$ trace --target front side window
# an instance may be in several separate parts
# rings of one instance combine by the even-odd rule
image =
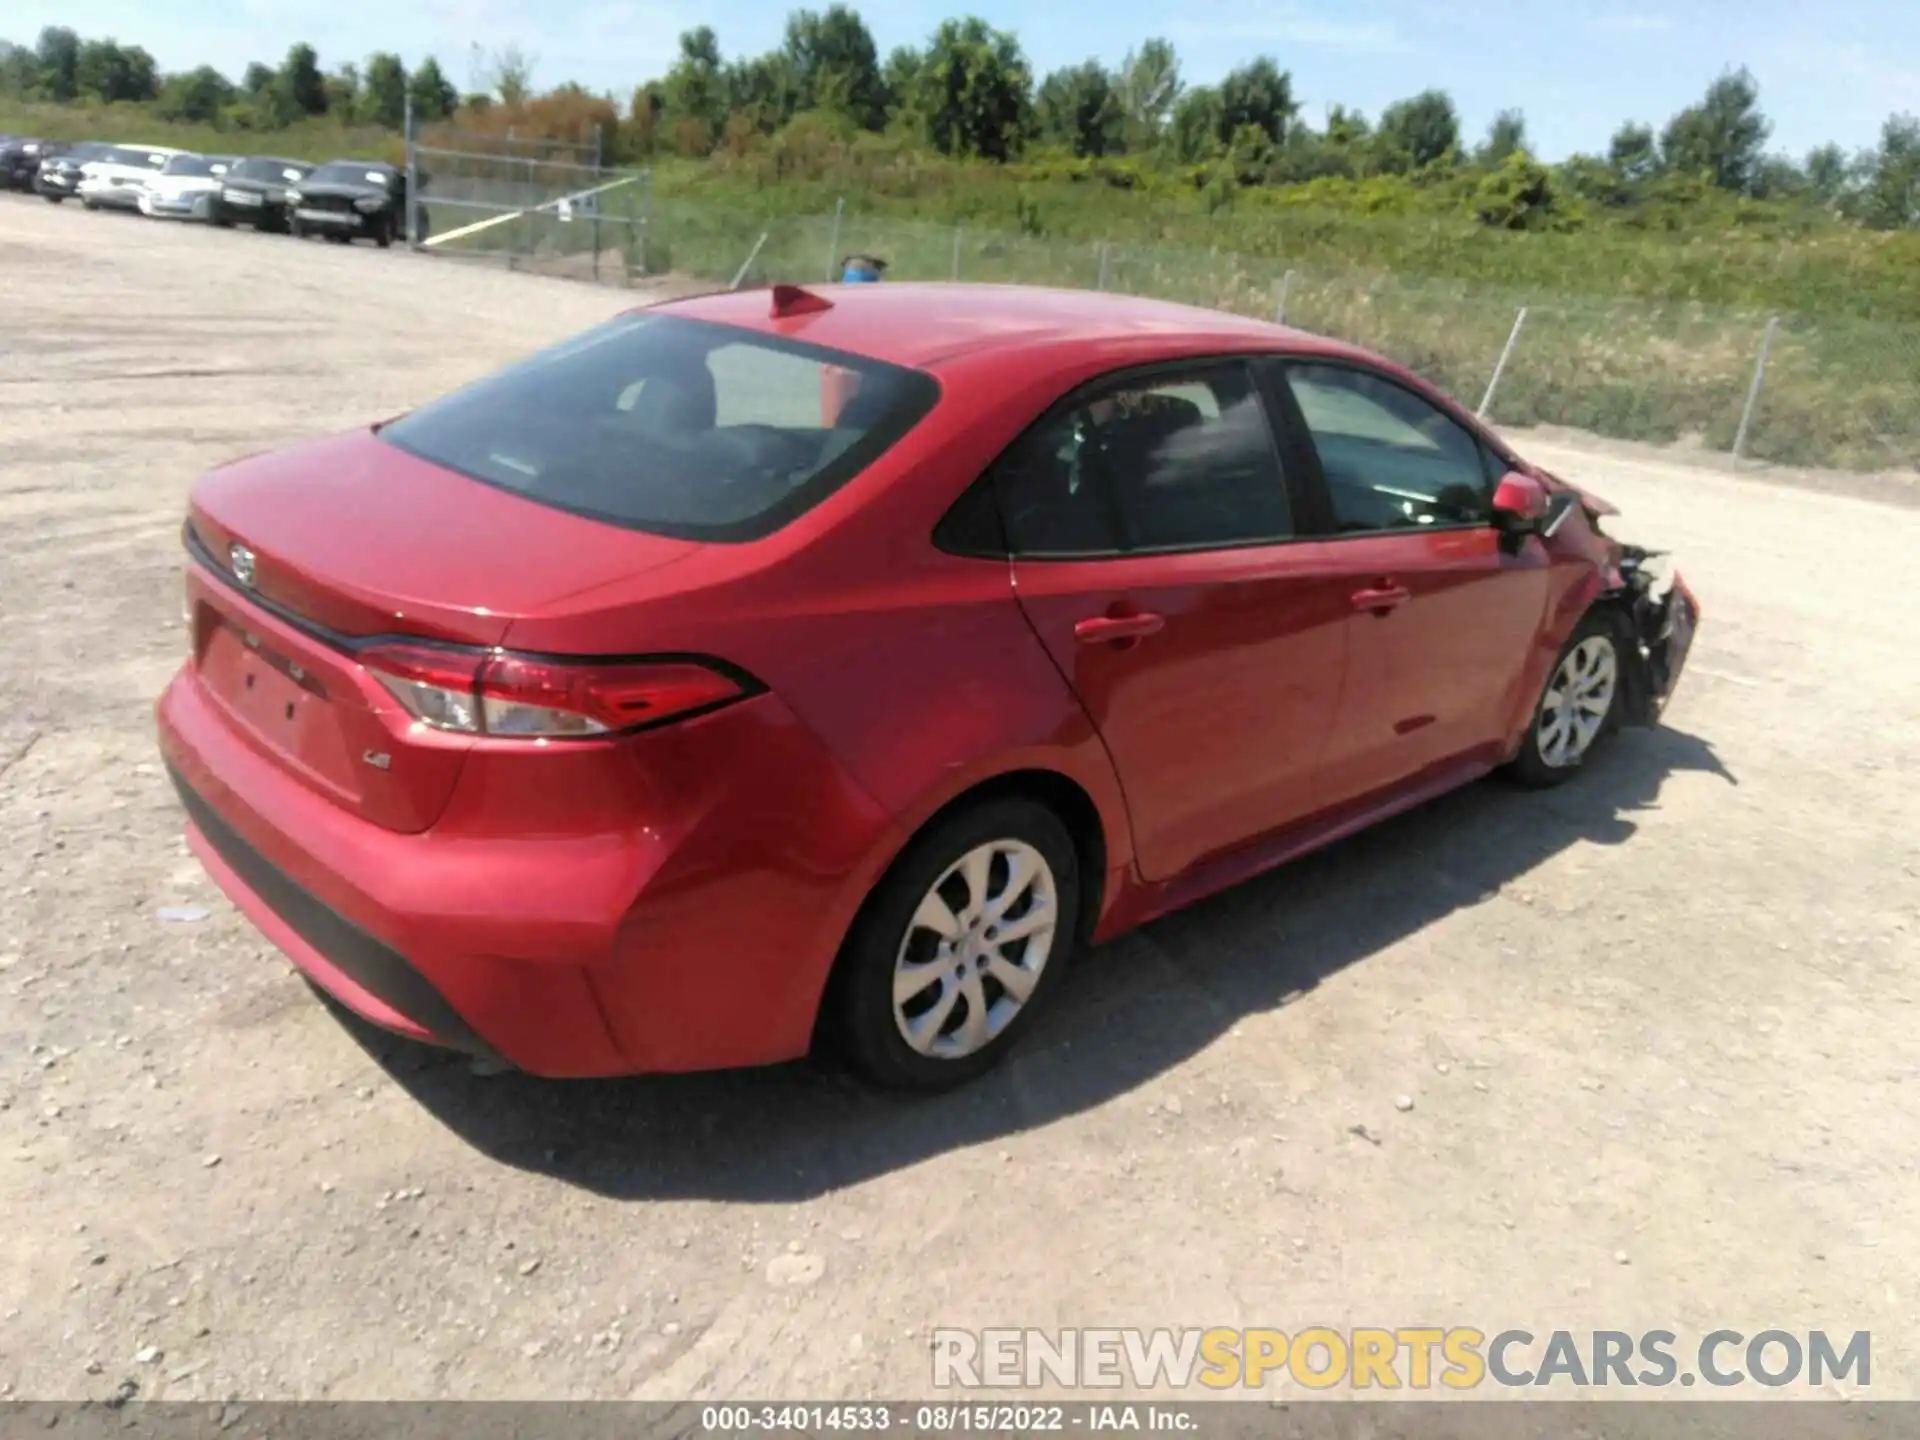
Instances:
[[[670,316],[644,315],[620,317],[383,427],[381,438],[411,454],[542,503],[636,529],[688,539],[723,541],[759,538],[786,524],[868,466],[926,414],[938,398],[938,385],[926,374],[741,329]]]
[[[1439,408],[1385,377],[1342,366],[1289,362],[1284,371],[1321,462],[1337,530],[1344,533],[1479,524],[1490,522],[1492,482],[1489,464],[1479,440]]]
[[[1082,393],[1025,434],[998,464],[995,479],[1010,543],[1017,553],[1029,556],[1078,556],[1247,545],[1292,538],[1293,528],[1285,483],[1249,366],[1231,362],[1115,382]]]

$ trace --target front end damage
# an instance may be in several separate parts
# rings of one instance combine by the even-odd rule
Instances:
[[[1698,602],[1679,575],[1666,563],[1664,553],[1612,541],[1616,554],[1614,572],[1618,582],[1601,601],[1612,607],[1620,618],[1623,666],[1620,720],[1627,725],[1645,726],[1657,723],[1674,691],[1691,646],[1699,618]]]

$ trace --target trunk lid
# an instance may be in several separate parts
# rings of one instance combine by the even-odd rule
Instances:
[[[600,524],[505,493],[399,451],[363,431],[241,461],[205,476],[189,506],[189,544],[199,562],[188,582],[195,670],[208,692],[258,748],[310,785],[374,823],[409,833],[429,827],[444,809],[472,739],[411,725],[400,707],[353,657],[355,642],[378,636],[495,647],[511,625],[579,592],[662,568],[702,547]]]

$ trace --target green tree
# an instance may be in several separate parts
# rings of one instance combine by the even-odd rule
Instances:
[[[76,80],[80,93],[95,95],[107,102],[151,100],[157,92],[157,73],[151,54],[138,47],[123,47],[111,38],[81,42],[76,59]]]
[[[728,102],[721,57],[716,34],[711,26],[700,26],[679,36],[680,55],[663,80],[663,92],[669,117],[674,121],[695,120],[705,124],[711,134],[717,134],[726,117]]]
[[[1809,188],[1807,174],[1791,157],[1776,154],[1763,157],[1755,167],[1748,189],[1753,198],[1761,199],[1784,200],[1806,195]]]
[[[1862,218],[1875,229],[1899,229],[1920,226],[1920,119],[1908,112],[1890,116],[1884,124],[1878,147],[1863,158],[1862,169],[1866,177],[1861,198]]]
[[[1039,133],[1047,142],[1068,148],[1078,157],[1099,157],[1116,152],[1122,145],[1122,115],[1112,75],[1096,60],[1090,59],[1080,65],[1057,70],[1048,75],[1039,88],[1036,101],[1036,120]]]
[[[0,95],[23,99],[32,94],[39,83],[39,68],[37,59],[33,51],[10,42],[0,41]]]
[[[1566,195],[1608,207],[1628,205],[1633,198],[1633,194],[1619,167],[1608,160],[1589,154],[1574,154],[1557,166],[1554,179],[1555,190]]]
[[[81,45],[76,32],[65,26],[48,26],[41,31],[36,46],[39,90],[50,100],[63,103],[75,100],[80,93],[79,62]]]
[[[532,82],[536,59],[527,53],[517,44],[511,44],[493,53],[489,63],[489,82],[486,88],[505,105],[516,106],[524,104],[533,93]]]
[[[1178,164],[1195,165],[1210,162],[1223,154],[1224,108],[1219,90],[1209,86],[1197,86],[1185,90],[1175,103],[1166,136],[1167,148]]]
[[[403,126],[409,82],[408,72],[399,57],[387,52],[377,52],[369,57],[366,66],[361,113],[364,118],[387,128],[397,130]]]
[[[1228,73],[1220,85],[1221,121],[1221,139],[1232,145],[1242,127],[1251,126],[1263,135],[1270,146],[1279,146],[1298,109],[1293,99],[1290,73],[1280,70],[1271,58],[1262,56]]]
[[[1475,216],[1483,225],[1512,230],[1544,229],[1553,221],[1556,202],[1551,172],[1521,149],[1516,148],[1505,155],[1501,162],[1480,179],[1475,192]]]
[[[1449,95],[1437,89],[1430,89],[1384,108],[1376,134],[1381,168],[1398,174],[1435,163],[1459,147],[1459,128],[1457,112]]]
[[[325,77],[326,107],[329,113],[348,118],[356,116],[361,110],[362,82],[358,66],[347,61]]]
[[[1753,182],[1771,126],[1758,109],[1758,86],[1745,67],[1715,79],[1701,102],[1680,111],[1669,122],[1660,138],[1663,164],[1673,171],[1705,175],[1715,187],[1738,192],[1747,191]]]
[[[413,73],[408,83],[407,93],[411,100],[415,124],[431,123],[446,119],[458,105],[459,94],[442,72],[435,58],[429,55]]]
[[[262,62],[256,61],[250,63],[243,73],[240,88],[250,96],[262,96],[273,87],[277,79],[277,71]]]
[[[1509,156],[1517,152],[1525,151],[1528,147],[1523,113],[1515,108],[1499,111],[1490,125],[1487,137],[1474,157],[1483,166],[1492,167],[1499,166]]]
[[[297,43],[289,48],[278,77],[278,86],[283,93],[287,108],[297,116],[324,114],[327,104],[326,84],[319,67],[317,53],[311,44]]]
[[[1366,147],[1372,140],[1372,127],[1363,113],[1337,104],[1329,108],[1325,134],[1328,142],[1338,148],[1357,150]]]
[[[915,122],[920,88],[925,69],[925,55],[913,46],[898,46],[889,53],[882,67],[882,79],[890,120],[910,124]]]
[[[1659,171],[1659,156],[1651,126],[1626,121],[1617,129],[1609,143],[1608,162],[1623,180],[1634,183],[1650,179]]]
[[[885,124],[888,98],[873,37],[859,14],[837,2],[821,13],[803,9],[792,14],[787,23],[782,54],[796,90],[797,108],[825,110],[843,115],[865,129],[879,129]]]
[[[1019,148],[1031,119],[1031,70],[1013,34],[994,29],[977,16],[943,22],[929,44],[921,79],[922,100],[930,141],[945,155],[974,155],[993,160],[1007,160]]]
[[[170,76],[162,86],[156,110],[161,118],[207,124],[216,123],[222,111],[236,99],[234,86],[215,67],[203,65],[192,71]]]
[[[1170,42],[1161,38],[1148,39],[1137,51],[1127,53],[1118,73],[1117,93],[1125,128],[1125,143],[1130,150],[1146,150],[1160,143],[1182,92],[1178,55]]]
[[[1809,194],[1822,205],[1832,205],[1840,202],[1847,192],[1853,179],[1853,170],[1845,154],[1838,145],[1829,143],[1810,150],[1803,167],[1807,178]]]
[[[787,55],[782,51],[774,51],[751,59],[728,63],[722,70],[723,109],[734,115],[742,117],[763,133],[771,133],[789,121],[801,108],[799,87]]]

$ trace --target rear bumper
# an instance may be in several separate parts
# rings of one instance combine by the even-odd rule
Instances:
[[[806,1053],[828,972],[858,905],[902,839],[895,825],[774,697],[763,695],[710,716],[636,737],[628,748],[471,756],[445,813],[431,829],[412,834],[383,828],[317,792],[238,730],[189,665],[176,675],[158,704],[159,744],[188,810],[191,843],[222,891],[311,979],[360,1016],[397,1033],[502,1060],[531,1073],[565,1078],[776,1063]]]
[[[168,770],[189,819],[189,845],[219,886],[305,974],[361,1016],[391,1031],[483,1058],[500,1059],[494,1048],[481,1039],[433,985],[401,955],[321,902],[277,868],[233,828],[172,768]]]

